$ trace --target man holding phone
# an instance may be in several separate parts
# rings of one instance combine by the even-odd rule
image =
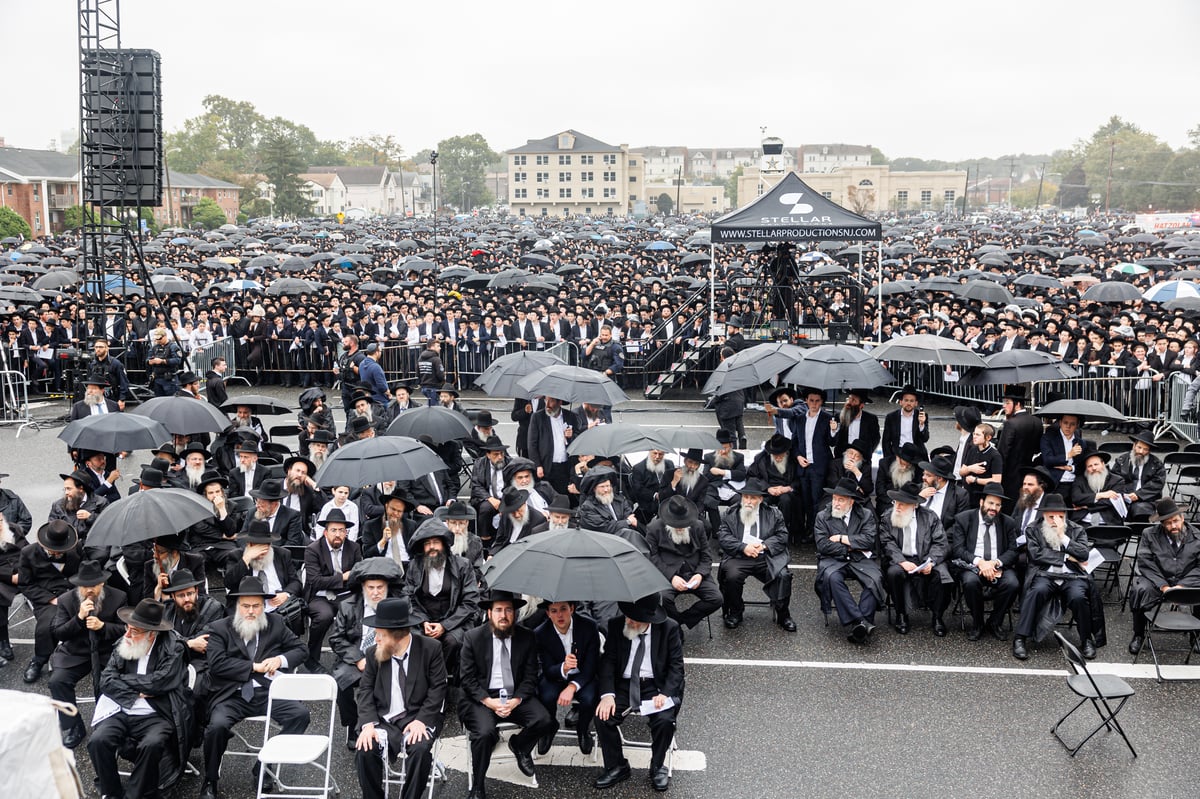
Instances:
[[[586,755],[593,751],[593,739],[589,732],[597,701],[597,671],[600,659],[600,641],[598,626],[586,617],[576,614],[576,601],[548,601],[542,603],[548,618],[534,630],[540,662],[538,696],[551,718],[555,719],[557,708],[568,708],[576,702],[578,715],[576,733],[580,751]],[[548,753],[559,725],[555,721],[553,729],[539,739],[538,754]]]

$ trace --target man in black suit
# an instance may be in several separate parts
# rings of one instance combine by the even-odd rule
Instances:
[[[684,667],[681,632],[677,623],[668,618],[660,603],[660,596],[656,593],[639,599],[636,603],[623,602],[618,604],[622,615],[609,620],[604,658],[601,663],[599,682],[601,697],[596,713],[598,738],[604,759],[604,770],[593,786],[599,789],[609,788],[629,778],[630,766],[624,756],[618,727],[630,711],[646,716],[652,741],[652,749],[649,772],[652,787],[659,792],[668,790],[670,778],[665,759],[676,729],[676,722],[684,691]]]
[[[977,642],[985,629],[997,640],[1005,640],[1007,636],[1003,631],[1004,618],[1016,597],[1020,586],[1016,572],[1018,557],[1016,541],[1020,531],[1013,519],[1001,513],[1005,499],[1002,487],[994,484],[986,487],[977,510],[968,510],[956,515],[949,531],[951,542],[950,566],[961,587],[964,600],[971,614],[972,624],[968,631],[968,639]],[[993,606],[991,617],[984,626],[984,590],[990,590]]]
[[[1039,452],[1043,426],[1041,421],[1026,409],[1027,391],[1023,385],[1009,386],[1004,396],[1003,412],[1006,418],[996,446],[1003,460],[1002,485],[1009,504],[1005,511],[1011,513],[1012,505],[1019,493],[1022,480],[1022,469],[1032,465],[1034,456]]]
[[[142,593],[160,601],[164,599],[163,589],[169,582],[171,577],[177,570],[184,569],[194,575],[199,582],[201,593],[207,595],[207,580],[205,559],[202,553],[192,552],[186,536],[178,534],[157,536],[152,543],[151,557],[143,564],[143,578],[140,585]]]
[[[922,488],[920,494],[923,506],[935,512],[940,518],[943,528],[948,534],[952,523],[957,515],[971,508],[968,493],[954,480],[953,461],[951,455],[937,456],[931,461],[920,461],[917,466],[922,470]]]
[[[348,584],[352,567],[362,559],[361,549],[356,542],[347,540],[348,532],[354,525],[339,508],[331,508],[317,524],[324,528],[324,534],[306,547],[304,561],[306,577],[304,587],[307,614],[310,620],[308,646],[309,654],[305,667],[311,672],[324,672],[320,659],[325,635],[332,626],[338,605],[350,595]]]
[[[282,479],[273,478],[264,480],[259,488],[250,491],[250,495],[255,501],[255,512],[247,515],[242,532],[246,532],[253,521],[263,521],[269,530],[276,535],[288,546],[305,546],[308,542],[304,534],[301,516],[299,512],[285,506],[281,503],[287,496]]]
[[[1048,470],[1055,480],[1054,489],[1064,493],[1070,489],[1070,483],[1083,478],[1083,465],[1081,461],[1076,469],[1076,459],[1095,445],[1082,437],[1079,417],[1074,415],[1063,415],[1056,425],[1051,425],[1042,436],[1040,444],[1041,456],[1041,466]]]
[[[120,608],[117,612],[126,629],[99,678],[99,693],[92,721],[93,733],[87,749],[96,770],[101,796],[147,797],[156,795],[161,784],[173,784],[190,749],[187,736],[191,711],[190,701],[185,695],[186,662],[183,645],[171,634],[172,624],[166,620],[162,603],[146,598],[134,608]],[[132,744],[134,749],[133,768],[127,785],[122,789],[117,760],[118,752]],[[174,740],[175,746],[174,759],[164,761]],[[164,774],[166,761],[173,765],[175,773]]]
[[[52,632],[58,645],[49,661],[52,669],[49,685],[50,695],[58,701],[75,705],[77,683],[92,672],[92,652],[98,651],[101,663],[107,662],[116,641],[124,631],[124,626],[117,615],[117,610],[126,604],[126,593],[104,585],[111,575],[95,560],[81,562],[78,572],[68,579],[74,587],[58,597]],[[82,718],[58,713],[64,747],[75,749],[87,734]]]
[[[538,742],[539,755],[548,752],[559,727],[556,718],[556,707],[568,708],[577,703],[576,735],[581,752],[586,755],[592,753],[593,745],[590,728],[598,699],[596,678],[601,658],[601,645],[598,627],[592,620],[576,613],[577,603],[573,601],[548,601],[543,603],[547,619],[534,629],[540,661],[539,698],[553,722],[553,729]]]
[[[124,330],[124,321],[119,319],[120,333],[96,339],[93,345],[94,358],[88,368],[89,376],[106,378],[109,384],[104,393],[110,398],[116,401],[119,410],[123,411],[126,401],[130,399],[129,384],[128,377],[123,362],[110,356],[110,338],[119,344]]]
[[[277,673],[289,671],[304,660],[307,652],[304,644],[277,615],[266,612],[266,604],[274,592],[255,577],[245,577],[230,594],[235,606],[233,615],[211,625],[207,652],[212,691],[209,702],[209,720],[203,735],[205,771],[200,799],[217,799],[221,763],[234,725],[249,716],[266,714],[270,681]],[[282,734],[303,734],[309,725],[309,712],[302,703],[286,700],[273,702],[273,719],[280,724]]]
[[[490,544],[495,532],[492,522],[497,513],[506,484],[504,469],[510,460],[506,446],[498,437],[492,435],[479,446],[483,453],[475,462],[471,470],[470,485],[470,502],[477,515],[476,532],[484,542]]]
[[[441,519],[431,519],[421,524],[409,541],[410,562],[405,574],[405,592],[412,602],[415,632],[440,642],[448,669],[452,673],[457,672],[463,642],[477,620],[479,607],[478,586],[473,568],[467,559],[451,553],[454,536]]]
[[[205,391],[207,402],[219,408],[228,401],[228,395],[224,380],[224,376],[227,369],[227,363],[224,357],[216,357],[211,363],[210,369],[205,373]]]
[[[286,548],[278,546],[279,536],[271,532],[266,523],[260,520],[250,520],[245,531],[238,537],[244,547],[230,553],[226,561],[224,575],[226,589],[230,592],[227,606],[232,613],[233,607],[232,594],[247,576],[256,577],[268,591],[267,612],[272,613],[292,596],[300,596],[301,583],[290,553]]]
[[[885,418],[882,436],[882,445],[883,459],[880,464],[880,470],[886,469],[895,458],[903,444],[910,443],[916,445],[921,455],[920,460],[927,460],[927,446],[930,432],[925,412],[920,406],[920,395],[913,386],[906,386],[901,389],[899,400],[899,408],[889,413]]]
[[[173,624],[173,635],[186,647],[184,651],[185,662],[195,667],[198,675],[194,693],[198,704],[206,698],[208,626],[224,617],[225,611],[223,605],[212,597],[198,592],[203,585],[188,569],[179,569],[171,573],[170,580],[163,590],[165,609],[164,618]]]
[[[671,589],[662,592],[662,603],[668,616],[681,625],[691,629],[723,606],[723,597],[711,573],[713,560],[708,537],[696,506],[683,497],[676,495],[661,503],[657,515],[646,529],[646,540],[649,550],[649,558],[671,583]],[[696,598],[685,611],[678,611],[675,598],[682,595],[690,595]]]
[[[629,497],[636,505],[636,512],[640,523],[639,527],[644,529],[658,511],[659,506],[666,498],[676,471],[675,465],[662,450],[651,449],[646,459],[634,466],[629,477]]]
[[[74,421],[94,415],[101,415],[121,412],[117,401],[106,398],[105,391],[110,385],[107,377],[102,375],[90,375],[83,380],[85,389],[83,398],[72,405],[69,416],[69,421]]]
[[[545,397],[544,408],[531,416],[528,437],[529,458],[536,466],[536,479],[548,480],[557,493],[567,493],[570,480],[568,448],[574,435],[583,429],[576,414],[562,407],[562,402],[557,398]]]
[[[504,491],[499,512],[501,516],[499,527],[493,540],[490,552],[494,555],[505,547],[521,538],[530,536],[533,530],[547,521],[544,515],[530,507],[528,501],[530,491],[509,487]]]
[[[76,529],[64,520],[52,520],[38,529],[36,542],[22,549],[18,563],[18,583],[25,598],[32,604],[35,617],[34,642],[34,654],[23,675],[23,682],[30,684],[37,681],[55,646],[52,629],[57,610],[57,598],[73,586],[68,580],[78,571],[81,560]]]
[[[768,488],[760,480],[750,478],[742,489],[740,504],[727,511],[722,518],[717,537],[721,556],[718,580],[725,607],[724,624],[732,630],[743,622],[744,603],[742,599],[744,584],[748,578],[753,577],[763,583],[763,590],[771,603],[775,622],[787,632],[796,632],[797,628],[790,614],[792,577],[788,568],[787,527],[778,509],[762,502]]]
[[[799,484],[798,515],[794,529],[790,530],[790,539],[811,539],[817,508],[821,501],[832,456],[834,417],[824,409],[824,392],[818,389],[808,388],[802,391],[806,408],[794,416],[793,423],[795,432],[792,442],[792,453],[798,466],[797,475]]]
[[[872,412],[866,410],[865,406],[871,403],[871,389],[855,388],[849,390],[841,411],[838,417],[839,426],[833,442],[835,455],[840,457],[847,447],[856,440],[861,441],[867,454],[867,459],[871,458],[881,439],[880,427],[878,417]]]
[[[327,499],[317,487],[313,477],[317,470],[316,465],[306,457],[295,455],[285,460],[283,466],[286,494],[282,502],[284,507],[295,511],[300,514],[302,528],[306,541],[313,536],[313,521]]]
[[[1142,432],[1132,437],[1131,450],[1114,459],[1111,471],[1122,479],[1126,485],[1125,501],[1129,504],[1128,520],[1144,520],[1154,513],[1154,506],[1162,496],[1166,481],[1166,472],[1163,462],[1152,453],[1156,443],[1152,432]]]
[[[235,448],[235,453],[237,460],[236,466],[229,471],[229,496],[233,498],[244,496],[250,496],[250,491],[259,488],[266,477],[266,469],[258,465],[259,450],[257,441],[241,441]]]
[[[487,623],[467,634],[462,650],[460,674],[461,690],[458,712],[470,742],[472,767],[470,799],[486,799],[484,783],[494,747],[499,740],[498,724],[504,720],[522,728],[521,732],[509,738],[508,744],[522,773],[532,777],[535,772],[531,751],[539,739],[554,730],[554,722],[537,698],[539,670],[534,632],[515,623],[515,612],[525,604],[524,600],[507,592],[493,590],[489,598],[479,604],[487,610]]]
[[[926,598],[932,612],[932,628],[935,636],[944,637],[948,632],[942,616],[951,596],[947,584],[953,580],[945,563],[948,547],[946,533],[937,514],[923,506],[918,482],[887,492],[893,506],[880,521],[880,537],[886,558],[886,578],[896,610],[895,630],[905,636],[910,630],[908,595],[910,589]]]
[[[363,619],[362,625],[374,630],[375,643],[364,651],[365,667],[356,692],[358,711],[357,726],[361,729],[356,742],[356,766],[362,796],[368,799],[383,799],[384,755],[394,762],[402,750],[406,753],[403,799],[418,799],[427,786],[432,763],[432,748],[441,730],[444,712],[443,706],[448,684],[441,648],[432,640],[411,634],[412,621],[408,599],[398,597],[380,600],[373,615]]]

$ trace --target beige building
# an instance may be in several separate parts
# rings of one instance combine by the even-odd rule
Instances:
[[[644,200],[650,209],[656,212],[661,212],[656,203],[662,194],[667,194],[671,202],[671,214],[705,214],[730,210],[723,185],[687,185],[677,186],[672,182],[644,183]]]
[[[633,203],[641,199],[644,170],[642,157],[630,154],[628,145],[613,146],[573,130],[567,130],[543,139],[528,141],[525,145],[506,151],[508,178],[508,203],[511,213],[523,216],[626,215],[631,211]]]
[[[872,150],[870,146],[842,144],[807,144],[799,148],[800,173],[828,173],[853,167],[870,166]]]
[[[829,173],[805,173],[800,176],[812,189],[841,206],[858,214],[925,210],[937,212],[961,202],[967,177],[965,170],[953,170],[922,172],[892,172],[887,165],[846,167]],[[758,168],[751,168],[739,179],[739,205],[743,206],[773,187],[786,173],[760,175]]]

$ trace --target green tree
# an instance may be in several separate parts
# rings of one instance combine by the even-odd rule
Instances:
[[[1142,131],[1137,125],[1125,121],[1118,116],[1112,116],[1106,123],[1098,128],[1088,140],[1081,140],[1055,161],[1056,171],[1066,175],[1077,167],[1082,168],[1086,181],[1064,181],[1064,183],[1086,183],[1089,187],[1088,194],[1101,194],[1100,206],[1130,210],[1144,209],[1151,203],[1154,185],[1163,179],[1164,172],[1170,165],[1174,154],[1168,145],[1153,135]]]
[[[352,165],[367,166],[384,166],[393,171],[399,168],[404,159],[402,147],[391,134],[386,136],[374,134],[366,137],[356,137],[351,139],[349,144],[345,149],[349,161]]]
[[[266,124],[265,118],[257,112],[253,104],[246,101],[237,101],[218,95],[210,95],[205,97],[202,103],[209,117],[213,118],[222,147],[228,151],[244,153],[249,156],[253,154]]]
[[[739,165],[734,170],[726,182],[724,187],[725,191],[725,196],[729,201],[730,207],[735,208],[739,207],[738,196],[738,189],[739,179],[744,175],[744,168]]]
[[[275,196],[274,211],[276,216],[288,218],[302,217],[311,214],[312,206],[311,199],[302,191],[302,181],[297,176],[306,169],[305,145],[294,126],[278,125],[267,130],[262,137],[259,147],[260,171],[274,187]]]
[[[674,203],[670,195],[664,192],[659,195],[655,202],[658,212],[664,215],[669,215],[674,207]]]
[[[192,214],[192,223],[196,226],[207,230],[211,230],[219,227],[227,222],[225,213],[215,201],[208,197],[202,197],[194,208]]]
[[[15,237],[31,238],[32,232],[28,223],[12,209],[7,207],[0,207],[0,238]]]
[[[889,163],[887,158],[879,148],[871,146],[871,158],[870,163],[873,165],[884,165]]]
[[[1156,210],[1188,211],[1200,207],[1200,147],[1178,151],[1165,166],[1159,182],[1151,188],[1151,195],[1148,203]]]
[[[1089,202],[1089,189],[1085,172],[1081,164],[1076,164],[1064,173],[1057,196],[1054,201],[1057,206],[1063,209],[1086,206]]]
[[[438,173],[439,180],[438,201],[442,206],[460,204],[463,212],[486,203],[490,195],[486,185],[486,167],[500,157],[490,147],[484,137],[479,132],[467,135],[451,137],[438,143]]]

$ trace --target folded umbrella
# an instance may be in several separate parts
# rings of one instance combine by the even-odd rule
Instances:
[[[182,532],[193,525],[214,517],[212,504],[192,491],[175,488],[142,490],[105,507],[92,525],[87,540],[88,547],[106,547],[123,546],[170,534]]]
[[[131,451],[153,449],[171,440],[171,433],[159,422],[151,418],[131,413],[109,413],[90,416],[71,422],[57,436],[72,448],[112,454]]]

